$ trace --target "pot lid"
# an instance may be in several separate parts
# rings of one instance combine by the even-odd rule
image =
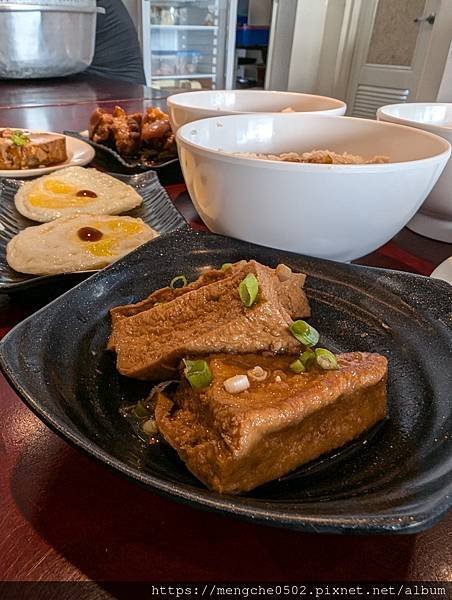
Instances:
[[[45,10],[95,12],[96,10],[96,0],[21,0],[16,2],[9,0],[0,0],[0,10],[15,11]]]

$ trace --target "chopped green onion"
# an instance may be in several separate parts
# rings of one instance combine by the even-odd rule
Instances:
[[[150,409],[145,405],[146,400],[140,400],[134,407],[132,410],[132,414],[137,418],[141,418],[148,417],[151,413]]]
[[[300,357],[290,364],[289,368],[295,373],[300,373],[305,372],[306,368],[301,359]]]
[[[26,145],[29,141],[29,137],[23,132],[18,130],[16,130],[11,133],[11,137],[10,138],[13,144],[17,145],[18,146],[22,146]]]
[[[243,304],[248,308],[252,306],[256,300],[258,294],[259,288],[259,284],[257,279],[255,275],[251,273],[247,273],[249,274],[240,282],[239,287],[239,292],[240,298]]]
[[[184,359],[185,368],[184,373],[192,388],[196,390],[205,388],[212,382],[212,374],[208,364],[205,360],[190,360]]]
[[[289,328],[293,336],[301,343],[308,347],[316,345],[318,342],[320,337],[318,331],[303,320],[297,320],[292,323]]]
[[[315,351],[316,362],[322,369],[327,370],[334,370],[339,368],[336,357],[333,353],[326,349],[322,348],[317,348]]]
[[[223,271],[223,272],[231,268],[232,267],[232,263],[223,263],[221,267],[221,271]]]
[[[184,275],[180,275],[175,277],[171,280],[169,287],[173,289],[175,289],[184,288],[188,283],[187,279]]]
[[[300,359],[304,366],[307,368],[316,360],[316,356],[314,351],[310,349],[308,349],[302,353],[300,357]]]

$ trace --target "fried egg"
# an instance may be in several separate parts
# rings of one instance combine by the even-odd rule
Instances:
[[[82,215],[63,217],[46,224],[26,228],[11,239],[6,248],[6,258],[8,263],[14,270],[24,273],[38,275],[55,274],[100,269],[122,257],[159,234],[140,219],[128,217]]]
[[[32,220],[40,222],[48,222],[64,216],[83,214],[95,214],[114,215],[129,211],[138,206],[142,203],[142,197],[130,186],[110,176],[95,169],[75,166],[66,168],[25,183],[21,186],[15,197],[15,205],[19,213]]]

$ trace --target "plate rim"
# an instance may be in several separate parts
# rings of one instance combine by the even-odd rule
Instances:
[[[163,162],[151,166],[141,165],[139,163],[133,164],[128,163],[120,154],[113,149],[105,145],[98,142],[95,142],[89,138],[89,131],[87,130],[78,131],[74,130],[65,130],[65,135],[81,141],[85,141],[82,138],[86,139],[85,143],[89,144],[95,152],[98,150],[109,155],[111,159],[120,164],[124,169],[128,169],[133,172],[138,170],[138,174],[150,171],[155,171],[158,173],[162,171],[166,168],[179,162],[179,157],[177,153],[174,157],[168,159]]]
[[[149,489],[179,502],[187,503],[195,507],[237,517],[246,520],[263,524],[314,533],[341,534],[412,534],[428,529],[443,517],[452,506],[452,497],[445,493],[426,509],[429,498],[411,510],[409,516],[405,514],[368,512],[358,515],[354,513],[316,516],[311,514],[293,513],[276,508],[267,510],[263,507],[249,506],[236,501],[240,496],[221,495],[207,490],[195,488],[179,483],[167,482],[153,475],[146,473],[126,464],[120,459],[113,456],[82,434],[75,434],[59,419],[40,406],[39,401],[34,399],[27,391],[11,368],[9,362],[7,348],[10,344],[14,345],[14,339],[38,314],[43,313],[66,296],[77,292],[79,286],[87,285],[89,280],[85,280],[23,320],[7,333],[0,342],[0,368],[9,383],[26,405],[54,432],[71,445],[128,479]],[[313,259],[321,263],[340,265],[343,269],[355,272],[362,270],[369,271],[376,277],[398,274],[408,279],[414,278],[431,286],[433,282],[429,277],[388,269],[351,264],[319,259]],[[203,232],[189,231],[187,235],[216,238],[224,236]],[[449,286],[438,280],[433,284],[446,291]],[[301,258],[312,260],[312,257],[287,252]],[[182,231],[172,231],[164,237],[175,235]],[[111,266],[92,276],[104,274]],[[156,243],[161,237],[147,243]],[[253,247],[260,247],[255,244],[249,244]]]
[[[19,179],[45,175],[67,167],[76,166],[83,166],[90,163],[95,157],[95,149],[88,143],[80,139],[62,133],[38,130],[39,129],[17,128],[13,130],[28,131],[32,133],[43,133],[55,135],[64,136],[68,145],[72,143],[74,152],[79,147],[87,155],[76,160],[72,155],[71,159],[63,163],[32,169],[10,170],[0,170],[0,178],[4,178]]]

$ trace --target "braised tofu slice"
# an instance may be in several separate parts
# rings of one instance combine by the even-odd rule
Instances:
[[[109,347],[117,352],[117,367],[120,373],[133,378],[155,380],[174,376],[181,358],[187,355],[204,355],[217,352],[245,353],[250,352],[270,352],[274,354],[291,354],[297,352],[299,345],[288,329],[293,317],[308,316],[310,311],[303,287],[305,276],[296,272],[282,282],[275,270],[253,261],[244,261],[236,268],[228,269],[222,276],[204,275],[203,285],[192,284],[187,290],[174,293],[163,290],[136,306],[120,307],[112,311],[113,325]],[[245,306],[239,295],[239,285],[248,274],[254,275],[258,282],[259,288],[256,300],[249,308]]]
[[[30,133],[24,134],[21,145],[14,143],[14,130],[4,129],[0,129],[0,169],[7,170],[12,170],[31,169],[55,164],[63,162],[67,160],[66,139],[63,135],[47,133]]]
[[[386,398],[387,358],[377,354],[354,352],[337,356],[339,369],[326,371],[316,367],[296,375],[288,368],[294,357],[271,357],[255,355],[216,355],[206,358],[213,376],[211,384],[201,391],[195,391],[184,378],[173,397],[160,393],[157,400],[156,419],[159,430],[168,443],[176,450],[191,472],[211,489],[221,493],[238,494],[280,477],[302,465],[353,440],[386,416]],[[238,393],[228,393],[224,383],[239,375],[247,375],[250,384],[248,388]]]

